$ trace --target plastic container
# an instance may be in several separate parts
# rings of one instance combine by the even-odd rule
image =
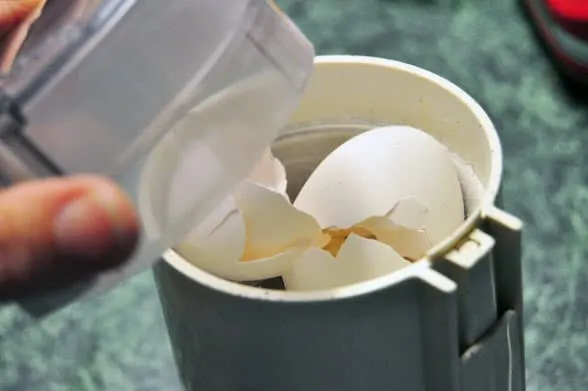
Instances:
[[[476,172],[482,187],[475,189],[460,179],[468,216],[466,221],[447,239],[430,250],[424,258],[397,272],[366,282],[335,289],[303,292],[264,289],[226,281],[201,270],[171,249],[164,256],[165,261],[156,266],[155,275],[174,354],[186,390],[229,391],[290,391],[357,390],[386,391],[399,389],[415,391],[523,391],[525,382],[522,325],[520,242],[521,222],[496,207],[502,172],[502,153],[496,130],[485,112],[468,94],[443,78],[414,66],[384,59],[354,56],[326,56],[317,58],[315,70],[299,107],[273,147],[274,153],[285,165],[289,180],[289,193],[293,196],[321,160],[338,145],[362,131],[386,124],[404,124],[423,129],[445,144]]]
[[[143,220],[143,237],[139,248],[128,266],[56,296],[25,303],[27,309],[38,314],[54,309],[83,295],[103,292],[115,283],[152,265],[168,247],[176,243],[216,205],[248,172],[294,110],[312,70],[313,47],[292,23],[271,4],[263,0],[171,0],[113,1],[104,2],[91,13],[57,30],[51,37],[30,45],[3,88],[14,98],[29,125],[22,127],[16,126],[1,139],[5,147],[0,154],[0,166],[11,168],[15,155],[22,169],[2,172],[11,182],[46,175],[91,172],[110,176],[123,186],[135,201]]]

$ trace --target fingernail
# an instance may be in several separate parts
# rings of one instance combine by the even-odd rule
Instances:
[[[117,189],[106,186],[85,194],[66,205],[56,217],[54,229],[55,243],[61,253],[86,258],[97,258],[106,264],[113,263],[119,263],[123,259],[115,259],[128,256],[134,247],[137,240],[138,231],[134,213],[128,201]],[[110,257],[110,259],[99,259],[103,257]]]

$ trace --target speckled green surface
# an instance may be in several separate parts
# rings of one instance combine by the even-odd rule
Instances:
[[[278,0],[315,43],[320,53],[350,53],[387,57],[419,65],[450,79],[473,95],[490,112],[502,139],[506,161],[504,179],[505,208],[526,221],[524,256],[528,389],[532,391],[575,391],[588,389],[588,296],[581,290],[588,285],[588,214],[584,211],[588,201],[588,156],[585,152],[588,142],[588,106],[573,98],[565,91],[532,35],[514,0]],[[75,305],[38,326],[10,308],[0,312],[0,391],[180,390],[157,298],[150,275],[145,273],[104,297]]]

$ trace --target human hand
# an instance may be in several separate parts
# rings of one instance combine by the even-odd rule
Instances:
[[[46,179],[22,183],[0,191],[0,301],[24,298],[33,294],[62,288],[100,272],[120,265],[130,256],[138,240],[139,228],[138,219],[132,205],[123,192],[112,182],[104,178],[89,176]]]
[[[138,239],[139,226],[137,217],[131,203],[117,186],[106,179],[88,176],[47,179],[19,184],[0,191],[0,301],[24,298],[31,295],[64,287],[104,270],[116,267],[131,255]],[[0,0],[0,73],[8,73],[26,37],[31,26],[38,18],[43,10],[46,0]]]
[[[16,57],[32,25],[40,16],[47,0],[0,0],[0,72],[9,72]]]

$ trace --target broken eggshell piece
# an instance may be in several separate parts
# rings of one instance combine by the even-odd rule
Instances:
[[[418,260],[437,241],[443,239],[464,221],[463,197],[449,151],[431,136],[417,129],[404,126],[393,126],[367,131],[347,141],[326,157],[310,176],[292,206],[285,192],[286,178],[282,165],[268,152],[246,181],[178,248],[180,254],[201,268],[220,277],[236,281],[259,280],[282,276],[287,290],[326,289],[360,282],[392,272],[410,264],[408,260]]]
[[[387,215],[371,217],[356,225],[370,232],[377,240],[390,246],[400,253],[404,257],[410,260],[414,261],[421,257],[431,246],[432,244],[425,228],[426,223],[424,218],[429,210],[413,198],[399,201]]]
[[[283,166],[268,151],[246,181],[240,184],[232,196],[227,198],[204,222],[197,227],[177,249],[181,255],[202,269],[223,278],[235,281],[249,281],[266,279],[279,276],[312,245],[323,246],[328,238],[323,235],[319,226],[311,216],[297,210],[292,206],[285,193],[287,183]]]
[[[324,159],[309,177],[294,202],[296,208],[313,216],[323,228],[330,227],[347,228],[375,217],[389,217],[393,220],[402,221],[401,225],[409,228],[420,225],[426,232],[431,242],[436,243],[451,235],[464,221],[464,201],[453,160],[447,147],[425,132],[408,126],[388,126],[364,132],[342,144]],[[401,216],[397,214],[398,219],[393,218],[395,209],[402,201]]]
[[[410,265],[410,262],[406,260],[393,249],[386,244],[351,233],[342,245],[336,257],[332,256],[329,252],[316,248],[311,248],[303,254],[283,276],[284,285],[287,290],[315,290],[335,288],[373,279],[390,273]]]

